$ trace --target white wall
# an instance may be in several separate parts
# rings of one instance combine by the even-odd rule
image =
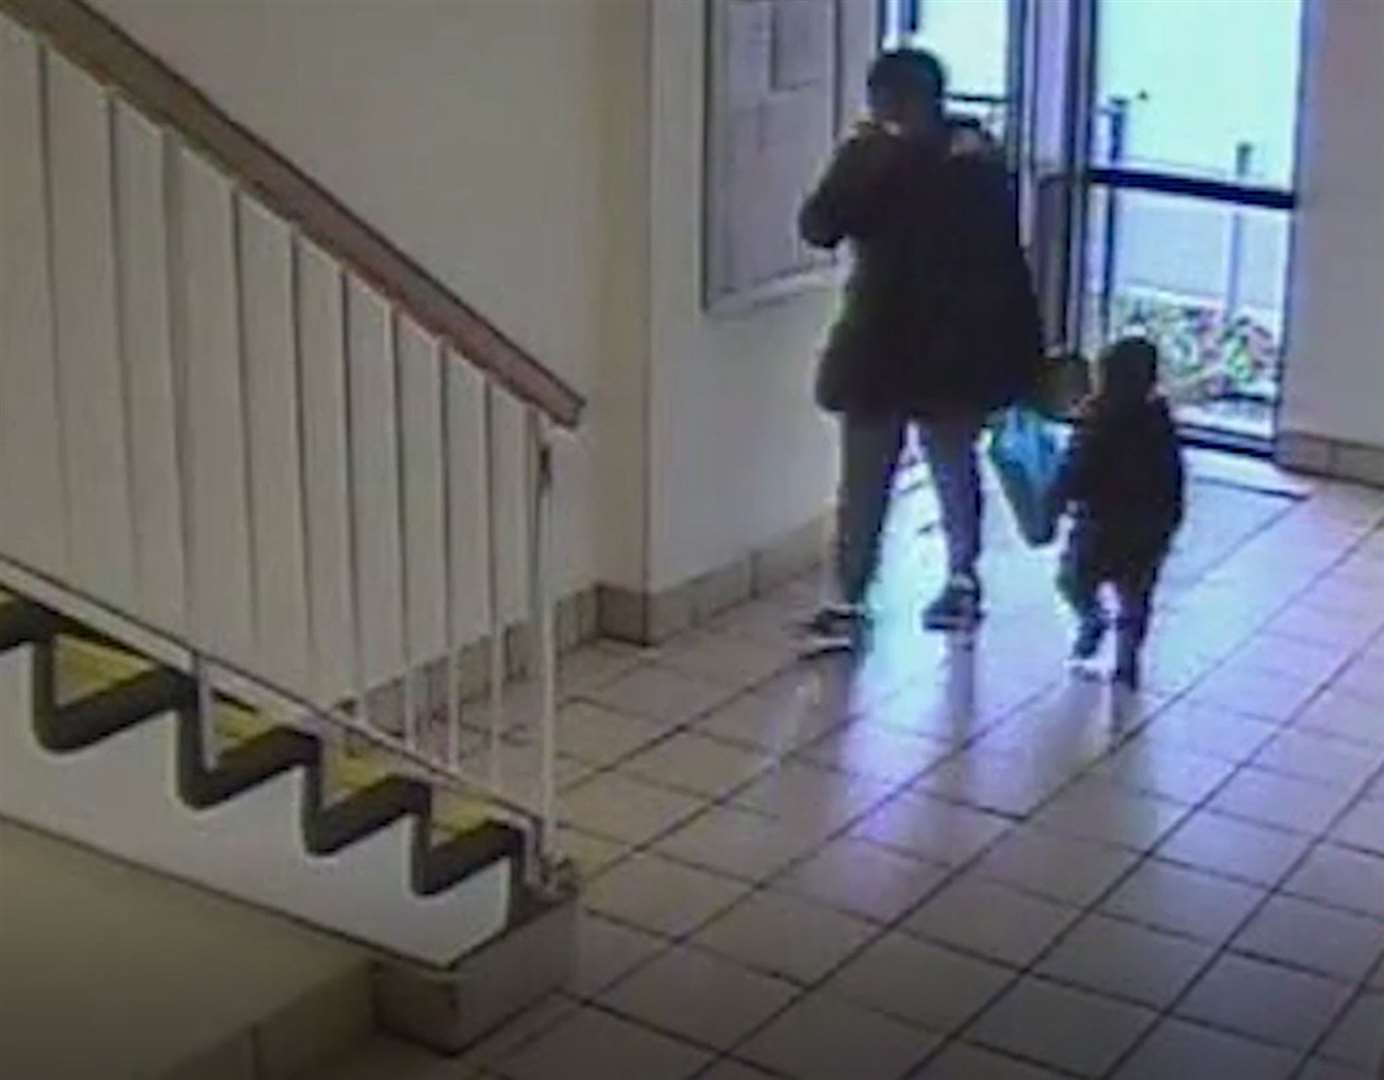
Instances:
[[[0,969],[9,975],[0,991],[0,1074],[16,1077],[61,1077],[65,1080],[108,1080],[113,1077],[156,1076],[246,1030],[311,991],[360,970],[359,1022],[368,1023],[367,952],[302,926],[0,820]],[[344,1026],[355,1018],[349,1012],[337,1018]],[[6,714],[5,724],[17,724],[20,718]]]
[[[562,454],[559,477],[567,585],[600,581],[638,589],[661,589],[727,563],[809,522],[826,506],[835,483],[833,430],[810,401],[815,353],[835,300],[827,291],[804,295],[738,318],[712,321],[701,312],[701,230],[705,0],[360,0],[328,5],[318,0],[94,0],[100,7],[205,89],[218,104],[285,153],[594,400],[583,443]]]
[[[597,508],[611,549],[598,559],[611,577],[634,558],[628,538],[642,535],[638,502],[592,496],[596,431],[636,440],[628,415],[608,426],[606,414],[632,391],[628,381],[598,376],[602,363],[628,370],[630,350],[642,348],[639,201],[638,87],[642,85],[644,0],[348,0],[94,0],[137,38],[202,87],[217,104],[287,155],[594,401],[581,443],[564,447],[558,459],[564,585],[587,585],[596,576],[598,557],[593,521]]]
[[[653,130],[651,178],[652,276],[650,454],[655,482],[650,493],[650,589],[660,590],[727,563],[803,525],[826,508],[836,481],[832,427],[812,403],[811,384],[816,352],[836,299],[829,291],[807,293],[736,318],[712,319],[701,310],[705,36],[706,0],[653,0],[652,68]]]
[[[1295,241],[1283,430],[1384,447],[1384,140],[1380,139],[1379,112],[1384,100],[1384,4],[1351,0],[1309,0],[1307,15],[1303,113],[1298,184],[1301,198]]]

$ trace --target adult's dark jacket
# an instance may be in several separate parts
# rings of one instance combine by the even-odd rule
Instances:
[[[995,154],[959,152],[869,128],[843,144],[818,187],[802,208],[799,227],[806,242],[829,250],[848,240],[856,256],[839,315],[823,351],[817,377],[817,401],[825,410],[856,415],[901,414],[922,419],[961,412],[988,411],[1013,402],[1029,390],[1037,375],[1042,347],[1040,322],[1030,274],[1019,243],[1017,217],[1002,160]]]

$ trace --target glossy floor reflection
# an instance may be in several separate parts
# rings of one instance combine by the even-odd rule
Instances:
[[[972,643],[919,632],[918,611],[938,579],[938,548],[926,492],[909,494],[892,521],[876,638],[862,662],[796,662],[791,627],[817,600],[816,582],[800,581],[654,653],[600,645],[568,661],[562,722],[567,843],[588,878],[578,971],[570,989],[453,1062],[380,1039],[328,1073],[338,1079],[483,1076],[533,1080],[796,1077],[811,1080],[1047,1078],[1358,1078],[1374,1076],[1384,1054],[1384,590],[1384,494],[1327,485],[1296,501],[1198,466],[1190,522],[1167,574],[1145,695],[1128,701],[1063,669],[1069,624],[1051,594],[1053,553],[1027,551],[1011,535],[1004,507],[992,502],[986,572],[991,617]],[[511,734],[517,759],[527,747],[522,717]]]

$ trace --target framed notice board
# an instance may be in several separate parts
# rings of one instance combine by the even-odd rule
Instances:
[[[835,280],[835,258],[805,245],[798,237],[797,216],[803,200],[825,167],[841,134],[862,112],[866,74],[877,45],[877,0],[710,0],[708,7],[707,115],[704,216],[704,304],[711,312],[732,312]]]

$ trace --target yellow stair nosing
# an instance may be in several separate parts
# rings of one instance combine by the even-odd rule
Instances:
[[[276,730],[281,725],[271,717],[256,709],[237,703],[222,701],[217,704],[213,716],[213,726],[219,738],[234,745],[243,745]]]
[[[59,701],[69,701],[108,689],[120,683],[153,670],[158,666],[156,662],[124,649],[68,635],[59,635],[55,642],[54,661]]]

